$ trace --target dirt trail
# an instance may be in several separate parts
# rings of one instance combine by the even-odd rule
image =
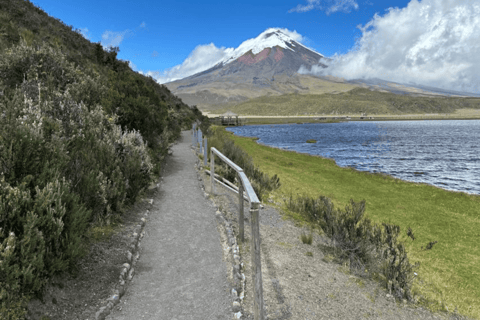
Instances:
[[[145,236],[141,243],[141,254],[135,269],[135,275],[120,302],[105,319],[125,320],[138,319],[223,319],[233,319],[232,303],[229,293],[231,287],[227,279],[227,269],[223,259],[222,248],[215,218],[215,209],[211,201],[207,200],[199,185],[199,181],[194,166],[197,159],[190,148],[191,137],[189,132],[183,132],[181,140],[173,148],[173,155],[169,158],[160,189],[153,201],[145,228]]]

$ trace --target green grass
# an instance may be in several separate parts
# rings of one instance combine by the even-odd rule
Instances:
[[[229,111],[242,115],[275,116],[330,115],[342,115],[366,113],[370,115],[404,114],[413,113],[419,114],[452,113],[461,108],[480,109],[480,98],[438,97],[424,97],[394,94],[389,92],[372,91],[364,88],[356,88],[349,91],[340,93],[308,94],[297,94],[293,93],[276,96],[271,95],[254,98],[238,104],[214,110],[219,114]]]
[[[401,241],[405,243],[411,263],[421,263],[413,290],[426,298],[422,303],[432,310],[454,310],[456,305],[460,313],[471,317],[480,318],[480,248],[480,196],[448,191],[424,184],[407,182],[382,174],[374,174],[338,167],[333,160],[258,145],[254,139],[238,137],[229,134],[231,138],[252,157],[255,164],[264,172],[270,175],[277,174],[283,185],[271,196],[278,202],[290,196],[298,194],[316,197],[323,195],[329,197],[336,206],[344,207],[351,198],[357,201],[366,199],[366,216],[378,223],[387,222],[400,225],[402,237]],[[416,236],[414,241],[406,233],[410,226]],[[294,213],[288,213],[293,219],[303,220],[301,216]],[[424,249],[431,241],[439,241],[429,250]]]
[[[311,245],[313,240],[313,236],[311,232],[309,235],[308,235],[304,233],[302,233],[300,237],[300,238],[302,242],[302,243]]]

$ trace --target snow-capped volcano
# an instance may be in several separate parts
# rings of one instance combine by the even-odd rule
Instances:
[[[300,84],[298,70],[302,67],[309,69],[314,65],[326,67],[324,63],[327,59],[321,54],[299,43],[301,36],[295,32],[291,32],[285,29],[269,28],[256,37],[245,41],[238,47],[234,49],[227,49],[227,55],[213,67],[188,77],[164,84],[188,104],[203,104],[202,98],[206,103],[220,103],[243,100],[249,97],[267,94],[281,94],[289,92],[297,92],[305,90],[304,84]]]
[[[295,52],[295,47],[300,46],[317,54],[322,57],[324,56],[304,46],[285,33],[278,29],[270,28],[265,31],[261,33],[258,37],[244,41],[241,45],[232,52],[231,56],[227,58],[220,62],[224,65],[234,61],[250,51],[254,55],[256,55],[263,51],[264,49],[277,47],[290,50]]]

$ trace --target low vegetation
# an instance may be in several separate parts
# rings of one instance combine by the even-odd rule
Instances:
[[[193,120],[202,116],[198,109],[189,107],[152,79],[133,72],[126,62],[115,59],[119,48],[111,48],[105,51],[100,44],[93,44],[59,21],[52,18],[28,1],[8,0],[0,4],[0,160],[0,319],[20,319],[24,316],[25,304],[31,296],[40,296],[52,276],[64,272],[75,272],[77,262],[88,249],[90,230],[117,222],[125,207],[131,205],[159,172],[169,144],[180,135],[181,129],[190,127]]]
[[[228,133],[227,137],[250,156],[257,167],[268,175],[277,174],[283,183],[280,188],[270,193],[270,197],[284,209],[286,216],[321,230],[331,237],[336,251],[328,252],[334,259],[346,261],[352,270],[363,268],[390,288],[395,295],[410,298],[433,311],[440,310],[452,312],[457,307],[460,314],[476,318],[480,317],[480,309],[478,302],[480,280],[477,276],[480,263],[480,249],[477,244],[480,234],[480,222],[478,214],[480,210],[480,196],[448,191],[433,186],[403,181],[384,174],[376,174],[338,167],[333,160],[272,148],[257,144],[254,138],[238,137]],[[366,199],[360,203],[351,199]],[[350,203],[345,210],[341,209],[346,203]],[[412,279],[412,270],[417,274]]]
[[[313,234],[311,233],[307,235],[308,234],[302,233],[300,237],[300,238],[302,242],[302,243],[311,245],[313,240]]]
[[[398,239],[400,227],[392,224],[384,223],[380,226],[365,217],[365,201],[357,202],[350,200],[350,204],[343,210],[335,208],[330,199],[322,196],[316,199],[305,196],[300,196],[295,199],[291,196],[286,203],[286,209],[300,214],[313,225],[319,226],[323,233],[331,239],[331,247],[323,247],[323,251],[331,252],[333,247],[333,252],[340,263],[346,262],[349,266],[351,271],[362,275],[366,273],[382,281],[383,285],[397,298],[413,301],[412,286],[414,275],[414,271],[420,264],[411,265],[409,261],[405,247]],[[302,234],[301,239],[303,243],[312,244],[312,237]]]
[[[207,130],[208,150],[208,160],[210,164],[210,149],[214,147],[243,169],[249,179],[260,201],[270,192],[279,188],[280,186],[280,180],[276,174],[270,176],[260,171],[258,167],[254,165],[251,157],[240,148],[231,140],[227,138],[227,133],[220,127],[213,126]],[[220,161],[216,163],[215,172],[219,174],[231,182],[236,182],[236,171]]]
[[[480,109],[480,98],[438,97],[425,97],[396,94],[385,92],[373,91],[363,88],[356,88],[350,91],[339,93],[309,94],[288,94],[277,96],[272,95],[251,99],[233,106],[230,105],[226,108],[215,109],[214,113],[221,114],[227,111],[232,111],[238,114],[244,115],[267,116],[292,116],[315,115],[348,115],[365,113],[369,115],[385,115],[448,113],[452,113],[459,109]]]

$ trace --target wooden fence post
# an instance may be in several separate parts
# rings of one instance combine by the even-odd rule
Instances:
[[[259,203],[252,203],[250,211],[251,219],[251,248],[252,262],[251,260],[252,268],[252,277],[254,289],[254,320],[265,320],[264,311],[263,289],[262,284],[261,264],[260,245],[259,218]]]
[[[244,198],[243,192],[244,194],[244,189],[240,174],[237,173],[237,179],[239,183],[239,191],[238,189],[239,195],[239,232],[240,240],[243,244],[244,240]]]

